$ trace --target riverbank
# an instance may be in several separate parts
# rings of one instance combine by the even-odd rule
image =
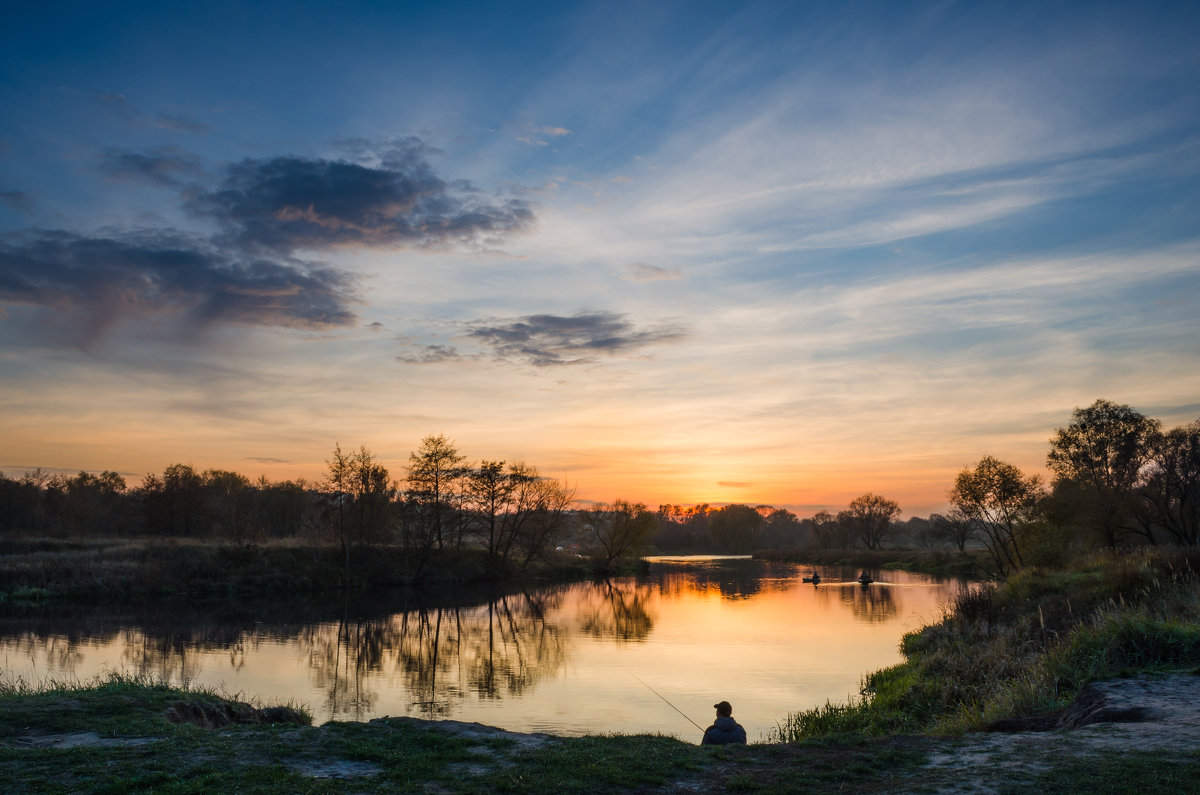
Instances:
[[[841,734],[956,733],[1013,725],[1049,726],[1088,682],[1144,672],[1185,671],[1200,667],[1200,549],[1145,548],[1119,553],[1097,553],[1064,570],[1025,569],[1005,582],[962,591],[942,620],[903,637],[900,647],[906,662],[874,673],[864,678],[861,700],[848,704],[832,704],[790,715],[780,726],[779,740],[796,740]]]
[[[96,540],[6,539],[0,543],[0,604],[43,602],[117,602],[133,599],[183,597],[215,599],[235,597],[289,598],[334,590],[417,585],[431,589],[490,583],[518,583],[579,580],[592,574],[586,560],[560,554],[522,570],[497,569],[482,550],[434,552],[420,573],[401,547],[383,545],[351,550],[349,570],[343,552],[337,547],[291,541],[259,544],[236,544],[191,540]]]
[[[1130,702],[1143,709],[1138,722],[1098,722],[1071,731],[967,735],[955,738],[920,736],[842,736],[789,743],[709,748],[655,735],[568,737],[515,733],[469,723],[392,718],[311,727],[307,715],[293,707],[258,709],[208,691],[177,689],[116,677],[84,687],[54,687],[38,692],[0,680],[0,777],[13,792],[294,792],[585,793],[734,791],[752,793],[794,792],[798,786],[848,792],[1197,792],[1200,767],[1200,675],[1117,681],[1107,693],[1118,708]]]

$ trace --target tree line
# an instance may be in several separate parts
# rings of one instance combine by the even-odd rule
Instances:
[[[562,545],[591,555],[604,566],[642,551],[748,553],[761,549],[914,547],[987,550],[989,575],[1001,578],[1030,563],[1053,562],[1082,548],[1142,544],[1200,545],[1200,421],[1169,430],[1128,406],[1101,400],[1073,412],[1071,423],[1054,431],[1047,457],[1051,483],[989,455],[959,473],[947,494],[950,512],[900,521],[898,502],[874,493],[863,494],[839,512],[821,511],[804,520],[785,509],[764,505],[661,505],[653,512],[645,504],[619,500],[583,508],[576,505],[573,489],[523,462],[469,461],[447,437],[431,434],[410,454],[404,477],[396,479],[366,446],[350,452],[335,445],[324,478],[317,482],[252,480],[235,472],[173,464],[132,487],[116,472],[64,476],[35,471],[16,479],[0,475],[0,532],[39,536],[137,535],[217,539],[240,542],[295,536],[339,544],[350,567],[351,550],[392,543],[403,548],[411,571],[421,574],[435,554],[482,551],[491,565],[500,570],[522,570]]]

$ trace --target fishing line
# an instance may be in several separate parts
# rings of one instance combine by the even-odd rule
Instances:
[[[697,724],[688,716],[680,710],[660,693],[638,677],[631,671],[626,669],[629,674],[636,680],[665,702],[673,709],[687,720],[700,731],[703,732],[706,730]]]

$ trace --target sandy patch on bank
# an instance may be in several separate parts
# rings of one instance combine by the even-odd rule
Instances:
[[[927,767],[931,786],[939,793],[997,793],[1008,780],[1020,774],[1050,770],[1063,759],[1082,760],[1135,751],[1158,751],[1200,747],[1200,676],[1193,673],[1158,677],[1146,676],[1090,684],[1087,708],[1081,712],[1096,721],[1076,728],[1012,733],[973,734],[951,742],[946,748],[931,754]]]

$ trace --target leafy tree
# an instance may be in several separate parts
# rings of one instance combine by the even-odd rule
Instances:
[[[782,549],[796,549],[802,546],[806,538],[805,527],[794,513],[785,509],[780,508],[771,510],[763,520],[762,536],[763,542],[773,548]]]
[[[141,490],[147,528],[160,535],[173,536],[180,535],[189,537],[207,533],[210,527],[204,504],[203,478],[190,466],[183,464],[173,464],[166,467],[161,478],[149,473],[143,481]]]
[[[858,537],[869,551],[879,549],[885,540],[891,536],[894,531],[894,521],[901,511],[900,506],[894,501],[872,493],[867,493],[851,501],[844,517],[854,529]]]
[[[744,554],[753,551],[763,522],[763,517],[759,512],[747,505],[729,505],[713,512],[709,518],[710,533],[719,550],[736,554]]]
[[[603,565],[607,567],[618,558],[634,555],[645,546],[655,527],[655,516],[648,511],[644,503],[633,503],[618,499],[610,505],[600,504],[586,514],[590,531],[602,549]]]
[[[1075,409],[1072,422],[1065,428],[1058,429],[1052,439],[1046,463],[1058,478],[1076,481],[1089,492],[1097,509],[1099,526],[1105,545],[1113,547],[1129,532],[1139,532],[1152,542],[1153,536],[1145,525],[1138,527],[1135,512],[1135,494],[1159,434],[1160,423],[1141,414],[1129,406],[1100,399],[1088,407]]]
[[[1025,531],[1038,517],[1039,505],[1043,495],[1041,480],[1037,475],[1026,477],[1016,466],[986,455],[974,468],[963,468],[947,496],[957,512],[969,522],[987,548],[994,565],[992,575],[1000,579],[1024,565],[1022,542]]]
[[[1143,487],[1139,491],[1145,510],[1146,520],[1161,528],[1177,543],[1188,546],[1200,545],[1200,419],[1187,425],[1169,431],[1154,440],[1150,463]]]
[[[827,511],[823,510],[818,512],[810,519],[812,535],[816,540],[818,547],[822,549],[846,548],[846,536],[842,531],[842,527],[836,516]]]
[[[242,542],[251,534],[251,524],[253,493],[253,486],[247,477],[236,472],[221,470],[207,470],[202,475],[202,487],[204,491],[207,514],[214,524],[212,529],[219,535]]]

